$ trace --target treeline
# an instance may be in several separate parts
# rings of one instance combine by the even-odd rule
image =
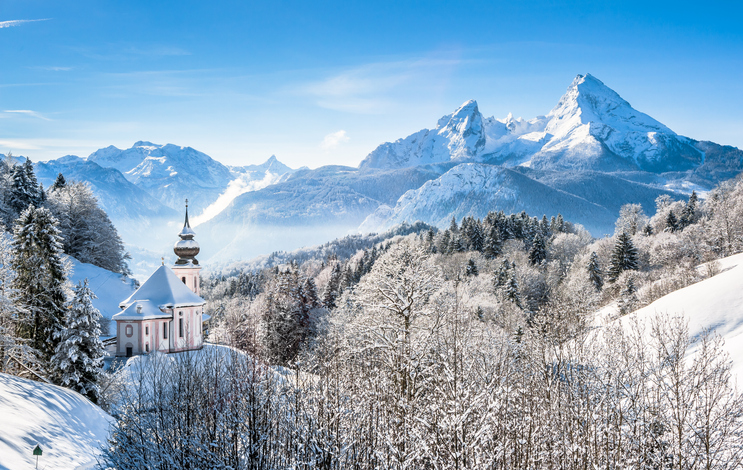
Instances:
[[[579,226],[559,219],[493,212],[481,220],[467,217],[443,230],[425,230],[381,241],[346,258],[322,257],[208,281],[209,307],[213,313],[208,339],[236,348],[228,355],[219,348],[169,359],[145,358],[140,362],[148,387],[123,387],[117,423],[106,458],[113,468],[309,468],[438,468],[442,469],[519,468],[739,468],[743,463],[743,403],[730,375],[731,364],[718,337],[689,337],[684,321],[671,315],[643,325],[621,317],[665,294],[717,272],[714,260],[743,250],[743,182],[739,179],[723,184],[701,200],[694,195],[682,202],[658,197],[653,218],[638,205],[623,206],[614,236],[595,239]]]

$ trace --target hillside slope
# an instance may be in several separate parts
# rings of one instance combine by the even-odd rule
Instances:
[[[706,328],[725,339],[725,349],[730,355],[733,365],[733,374],[739,378],[739,383],[743,383],[743,253],[720,260],[717,262],[722,272],[714,276],[669,294],[619,320],[626,323],[627,319],[636,318],[644,322],[649,320],[658,313],[662,313],[683,315],[689,321],[689,331],[691,338],[700,335]],[[693,347],[689,352],[693,354]]]
[[[39,468],[79,470],[94,469],[101,447],[107,439],[109,426],[113,418],[79,394],[64,388],[0,373],[0,470],[34,469],[36,460],[31,453],[38,443],[44,453],[39,459]]]

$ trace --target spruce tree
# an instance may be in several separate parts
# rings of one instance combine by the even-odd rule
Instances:
[[[96,297],[89,287],[87,278],[75,288],[75,294],[66,311],[64,321],[64,327],[55,334],[59,341],[55,353],[50,362],[53,376],[56,382],[79,393],[88,397],[92,402],[97,403],[99,398],[98,379],[102,369],[104,351],[104,347],[100,339],[100,322],[102,317],[99,311],[93,306],[92,301]]]
[[[6,202],[12,212],[12,217],[15,218],[30,205],[38,206],[40,201],[38,185],[34,172],[32,163],[28,159],[21,165],[15,165],[12,170],[10,187],[6,196]]]
[[[491,226],[489,231],[484,241],[483,253],[487,259],[494,259],[502,253],[502,242],[498,231],[495,226]]]
[[[518,283],[516,276],[515,270],[512,270],[510,278],[505,288],[505,298],[516,305],[517,307],[522,308],[521,300],[520,295]]]
[[[58,173],[58,175],[54,182],[50,188],[50,191],[54,191],[66,187],[66,180],[62,173]]]
[[[65,295],[64,286],[66,275],[62,258],[62,247],[57,222],[48,209],[29,206],[21,215],[14,228],[11,265],[16,274],[12,284],[15,291],[15,302],[27,311],[20,323],[20,337],[30,340],[32,347],[39,351],[44,360],[48,360],[54,354],[59,341],[54,335],[61,326],[64,313]]]
[[[604,283],[601,270],[596,252],[592,252],[590,258],[587,270],[589,274],[589,278],[592,283],[597,291],[601,291]]]
[[[678,230],[679,226],[678,221],[673,211],[669,211],[667,216],[666,218],[665,227],[664,231],[670,232],[674,232]]]
[[[539,234],[534,236],[531,248],[529,252],[529,259],[532,264],[537,265],[541,264],[542,262],[546,260],[546,248],[545,243],[543,238]]]
[[[610,281],[616,281],[622,273],[627,270],[637,270],[638,256],[637,248],[635,248],[631,238],[626,232],[618,236],[612,255],[608,275]]]
[[[339,292],[342,275],[340,265],[337,261],[331,271],[330,278],[326,287],[323,299],[324,306],[328,309],[332,309],[336,308],[336,300]]]
[[[465,274],[468,276],[477,276],[479,273],[477,266],[473,259],[470,258],[465,268]]]

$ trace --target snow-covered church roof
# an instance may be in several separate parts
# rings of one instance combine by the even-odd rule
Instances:
[[[158,307],[148,300],[137,300],[131,304],[122,311],[112,316],[112,319],[116,321],[127,320],[146,320],[164,318],[172,318],[172,314],[161,311]]]
[[[153,307],[160,309],[165,308],[174,308],[190,306],[199,306],[205,304],[205,300],[190,290],[175,274],[169,267],[162,265],[128,298],[119,304],[121,308],[128,307],[137,301],[149,301]]]

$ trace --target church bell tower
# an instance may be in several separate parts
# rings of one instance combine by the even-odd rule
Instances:
[[[181,239],[174,244],[174,251],[178,258],[173,267],[173,271],[183,283],[197,295],[200,295],[199,275],[201,268],[195,256],[200,252],[200,248],[198,244],[194,239],[195,233],[190,225],[188,217],[188,201],[186,198],[186,210],[184,226],[178,235]]]

